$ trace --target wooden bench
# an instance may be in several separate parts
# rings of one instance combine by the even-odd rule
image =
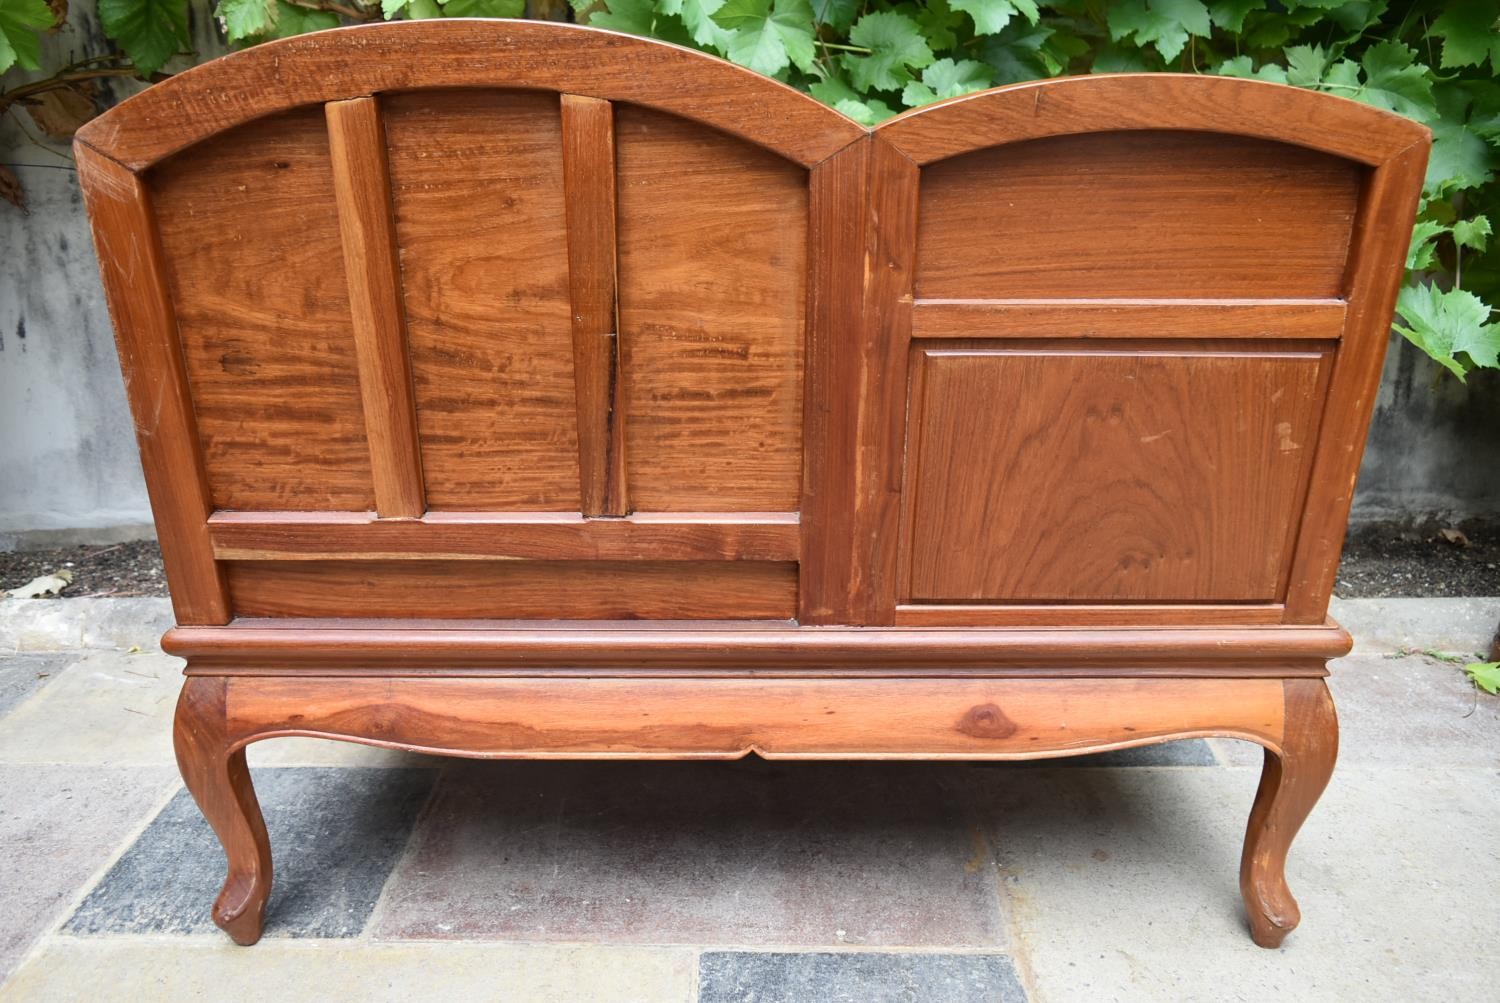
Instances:
[[[1338,737],[1324,666],[1351,643],[1326,612],[1430,141],[1420,125],[1349,101],[1259,82],[1179,74],[1067,78],[997,89],[918,109],[870,131],[780,84],[710,57],[639,38],[542,22],[432,21],[351,28],[265,44],[183,73],[121,104],[80,131],[76,148],[178,623],[162,643],[188,661],[175,732],[181,772],[229,857],[214,920],[245,945],[260,937],[272,859],[243,752],[250,741],[298,734],[470,757],[1028,759],[1217,734],[1260,743],[1266,764],[1247,832],[1240,880],[1255,942],[1274,947],[1300,918],[1282,874],[1289,844],[1330,776]]]

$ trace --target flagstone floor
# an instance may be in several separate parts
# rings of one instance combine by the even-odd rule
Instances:
[[[1333,669],[1344,739],[1336,777],[1294,849],[1289,873],[1305,922],[1276,952],[1252,946],[1241,913],[1235,873],[1244,820],[1258,777],[1259,749],[1229,740],[1191,741],[1045,764],[462,762],[294,738],[259,743],[249,754],[276,852],[276,882],[262,943],[238,949],[211,925],[207,908],[222,878],[222,853],[175,774],[169,732],[181,664],[154,646],[170,615],[163,600],[0,601],[0,1000],[466,1000],[745,1003],[1076,1000],[1494,1000],[1500,967],[1500,700],[1477,692],[1454,665],[1420,651],[1473,653],[1500,620],[1500,600],[1352,600],[1336,610],[1360,645]]]

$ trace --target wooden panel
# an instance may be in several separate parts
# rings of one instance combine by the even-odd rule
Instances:
[[[574,360],[578,418],[579,458],[582,510],[587,515],[623,515],[629,510],[625,479],[623,387],[620,372],[616,285],[615,180],[613,113],[611,103],[577,95],[562,95],[563,148]]]
[[[438,91],[399,95],[385,100],[386,124],[428,507],[435,509],[535,509],[577,511],[580,504],[560,117],[557,96],[516,92]]]
[[[366,513],[217,513],[209,520],[215,555],[221,559],[424,559],[637,560],[733,560],[796,561],[800,554],[800,531],[795,513],[732,514],[728,513],[637,514],[619,519],[589,519],[565,513],[435,513],[413,520],[376,520]]]
[[[238,561],[225,563],[234,613],[252,617],[427,617],[447,619],[483,617],[613,619],[652,618],[790,618],[796,609],[796,564],[786,563],[738,562],[465,562],[415,560],[409,561]]]
[[[1339,297],[1362,173],[1358,165],[1302,148],[1224,134],[1140,131],[1055,137],[976,151],[923,169],[916,288],[918,298],[1193,297]]]
[[[910,593],[915,601],[1269,601],[1277,597],[1316,436],[1324,358],[1321,353],[1112,351],[1060,348],[990,352],[968,349],[922,351],[911,408]]]
[[[950,627],[969,626],[992,627],[1062,626],[1073,627],[1111,626],[1227,626],[1282,623],[1285,605],[1278,603],[1193,603],[1173,604],[1127,603],[1111,605],[1079,603],[1043,605],[1009,604],[941,604],[911,603],[897,606],[894,619],[897,625],[915,627]]]
[[[384,517],[417,517],[425,510],[404,320],[383,130],[375,98],[330,103],[325,107],[349,290],[357,361],[377,511]]]
[[[150,178],[213,504],[224,509],[366,509],[375,507],[361,406],[341,241],[323,109],[314,107],[259,121],[214,138],[151,171]]]
[[[807,172],[723,134],[637,107],[616,107],[620,310],[630,504],[645,510],[795,510],[799,503],[801,475],[802,369],[804,351]]]
[[[208,487],[149,193],[139,177],[80,143],[75,151],[79,177],[100,261],[100,273],[112,321],[144,471],[178,624],[224,624],[230,616],[223,575],[213,556],[205,522],[211,507]]]
[[[1281,680],[894,680],[889,681],[677,679],[343,680],[267,679],[229,682],[228,726],[232,731],[365,737],[400,747],[487,757],[734,759],[753,753],[769,758],[956,759],[1028,759],[1139,745],[1170,738],[1223,734],[1279,747],[1285,722]],[[295,722],[286,720],[290,707],[298,710]]]
[[[1392,313],[1404,273],[1404,262],[1430,148],[1425,141],[1410,148],[1375,172],[1365,192],[1355,237],[1348,288],[1349,315],[1346,334],[1335,362],[1319,444],[1287,592],[1288,622],[1317,623],[1325,616],[1337,573],[1350,508],[1382,370]]]
[[[1342,333],[1346,305],[1340,300],[1169,300],[1063,299],[1055,300],[918,300],[913,307],[912,338],[1168,338],[1337,339]]]

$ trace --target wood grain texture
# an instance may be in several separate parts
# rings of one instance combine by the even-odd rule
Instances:
[[[1404,274],[1405,257],[1430,148],[1425,139],[1376,170],[1364,192],[1345,291],[1349,303],[1346,334],[1335,359],[1306,504],[1290,572],[1287,599],[1287,622],[1319,622],[1326,614],[1338,568],[1352,500],[1389,340],[1391,317]]]
[[[326,104],[334,189],[338,207],[360,385],[376,509],[382,517],[410,518],[420,516],[426,509],[412,393],[386,156],[386,143],[378,106],[372,97]]]
[[[1033,299],[993,300],[923,299],[913,304],[912,338],[1215,338],[1334,340],[1342,335],[1346,305],[1339,299],[1263,300],[1147,299]]]
[[[1428,130],[1411,120],[1367,105],[1283,85],[1199,74],[1121,74],[1080,76],[1028,82],[979,92],[915,109],[882,123],[875,132],[918,164],[925,165],[977,149],[1061,135],[1134,130],[1182,130],[1238,134],[1315,150],[1370,165],[1382,164],[1413,144],[1429,140]]]
[[[232,605],[236,615],[252,617],[361,617],[651,619],[791,618],[796,610],[796,564],[767,562],[527,561],[345,560],[224,562]]]
[[[77,135],[84,141],[131,168],[142,168],[215,134],[248,121],[301,105],[417,88],[527,88],[579,94],[655,108],[710,125],[811,167],[863,133],[860,126],[807,95],[722,59],[638,36],[543,21],[454,19],[364,25],[286,39],[255,46],[173,76],[87,124]]]
[[[507,680],[324,680],[263,678],[228,681],[227,726],[237,740],[286,734],[350,738],[390,747],[489,758],[601,758],[737,759],[751,753],[773,759],[1028,759],[1142,745],[1162,740],[1218,734],[1279,746],[1284,728],[1281,680],[887,680]]]
[[[269,840],[242,747],[231,744],[226,711],[227,682],[222,679],[199,678],[185,682],[176,709],[173,737],[177,760],[184,783],[221,842],[227,858],[227,877],[212,907],[212,920],[239,944],[249,946],[260,940],[273,874]]]
[[[802,411],[808,199],[805,170],[721,133],[640,108],[616,108],[619,307],[630,503],[637,509],[657,511],[736,510],[753,511],[796,510],[800,500],[802,460]]]
[[[455,670],[469,667],[494,671],[569,668],[633,670],[685,669],[814,670],[1020,669],[1039,675],[1084,669],[1100,675],[1136,668],[1196,675],[1291,666],[1348,654],[1351,637],[1337,625],[1187,628],[1012,628],[994,629],[810,628],[786,624],[690,625],[552,624],[483,628],[459,622],[443,629],[347,622],[335,627],[288,619],[271,624],[240,623],[229,627],[187,627],[170,630],[163,640],[164,651],[189,659],[193,672],[213,666],[239,668],[259,664],[286,671],[341,667]]]
[[[623,394],[618,333],[616,268],[616,216],[613,111],[610,102],[574,95],[563,95],[561,107],[574,366],[578,415],[578,444],[582,511],[587,515],[623,516],[629,509],[626,480]]]
[[[892,624],[898,590],[897,548],[904,456],[904,404],[911,321],[912,258],[917,224],[917,169],[908,159],[877,139],[844,152],[813,172],[813,283],[809,306],[810,332],[808,428],[809,433],[801,621],[810,624]]]
[[[1300,910],[1287,885],[1284,870],[1290,845],[1328,783],[1337,757],[1339,735],[1336,713],[1326,683],[1313,679],[1284,680],[1284,738],[1278,747],[1266,747],[1262,777],[1248,823],[1242,858],[1240,881],[1253,939],[1260,946],[1275,949],[1300,922]]]
[[[523,92],[426,91],[383,99],[428,506],[435,510],[580,510],[576,394],[574,380],[560,114],[555,96]]]
[[[894,621],[895,625],[912,627],[1157,626],[1229,626],[1255,624],[1278,624],[1283,621],[1285,608],[1283,603],[1214,603],[1198,602],[1173,604],[1141,602],[1108,604],[1080,602],[1040,604],[1012,603],[942,604],[914,602],[896,605]]]
[[[419,519],[393,521],[377,519],[368,513],[292,513],[217,513],[208,520],[214,555],[221,560],[393,560],[416,558],[431,560],[474,560],[478,559],[611,561],[622,560],[681,561],[727,560],[796,561],[800,556],[800,529],[795,513],[639,513],[620,519],[590,519],[567,513],[432,513]]]
[[[366,509],[375,508],[340,230],[323,109],[313,107],[262,120],[209,140],[154,169],[149,175],[214,507],[226,509]]]
[[[166,278],[166,267],[154,223],[150,193],[138,177],[81,143],[74,149],[79,178],[100,263],[100,273],[116,337],[116,343],[177,622],[184,624],[227,624],[230,608],[225,583],[214,558],[205,523],[212,504]]]
[[[1059,347],[1045,350],[920,349],[911,410],[909,503],[910,597],[927,601],[1258,601],[1274,601],[1288,556],[1289,529],[1317,430],[1317,391],[1324,357],[1321,353],[1096,351]]]
[[[1158,131],[1061,136],[978,151],[923,168],[916,281],[918,299],[974,299],[1106,297],[1338,298],[1343,294],[1345,264],[1363,171],[1356,165],[1311,150],[1237,136]]]

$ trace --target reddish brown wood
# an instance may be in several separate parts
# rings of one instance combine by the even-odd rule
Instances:
[[[414,518],[426,511],[412,393],[386,156],[385,136],[376,101],[370,97],[326,104],[334,192],[338,205],[366,432],[369,442],[371,471],[377,510],[382,517]]]
[[[226,697],[231,685],[222,678],[190,678],[182,689],[175,716],[174,745],[184,783],[219,838],[227,858],[228,874],[212,909],[212,919],[240,945],[250,945],[260,940],[273,874],[269,840],[247,765],[243,744],[234,741],[227,716]]]
[[[1249,820],[1242,858],[1240,882],[1253,938],[1260,947],[1278,948],[1287,934],[1300,923],[1300,911],[1287,886],[1284,871],[1289,846],[1329,781],[1338,752],[1338,725],[1332,699],[1322,679],[1289,679],[1284,682],[1284,730],[1280,743],[1267,744],[1262,777]]]
[[[1324,615],[1428,142],[1419,125],[1321,94],[1190,75],[1070,78],[967,95],[865,130],[781,86],[697,54],[626,36],[551,25],[453,20],[360,28],[271,43],[177,76],[99,117],[80,133],[79,159],[180,623],[162,642],[188,662],[176,736],[183,777],[225,845],[230,871],[214,915],[242,943],[257,938],[270,881],[270,855],[243,757],[247,741],[299,733],[466,756],[1032,758],[1207,734],[1246,738],[1270,750],[1246,842],[1243,886],[1256,942],[1275,945],[1298,918],[1283,875],[1287,847],[1332,770],[1337,729],[1322,675],[1351,639]]]
[[[566,201],[574,367],[578,413],[578,437],[582,508],[585,515],[622,516],[629,510],[626,482],[624,416],[617,315],[614,140],[613,109],[609,102],[575,95],[562,95],[564,187]]]
[[[101,274],[135,423],[135,429],[177,621],[183,624],[227,624],[230,606],[224,578],[215,560],[205,523],[212,506],[179,344],[175,318],[149,193],[137,176],[82,143],[76,148],[76,160],[101,266]]]

